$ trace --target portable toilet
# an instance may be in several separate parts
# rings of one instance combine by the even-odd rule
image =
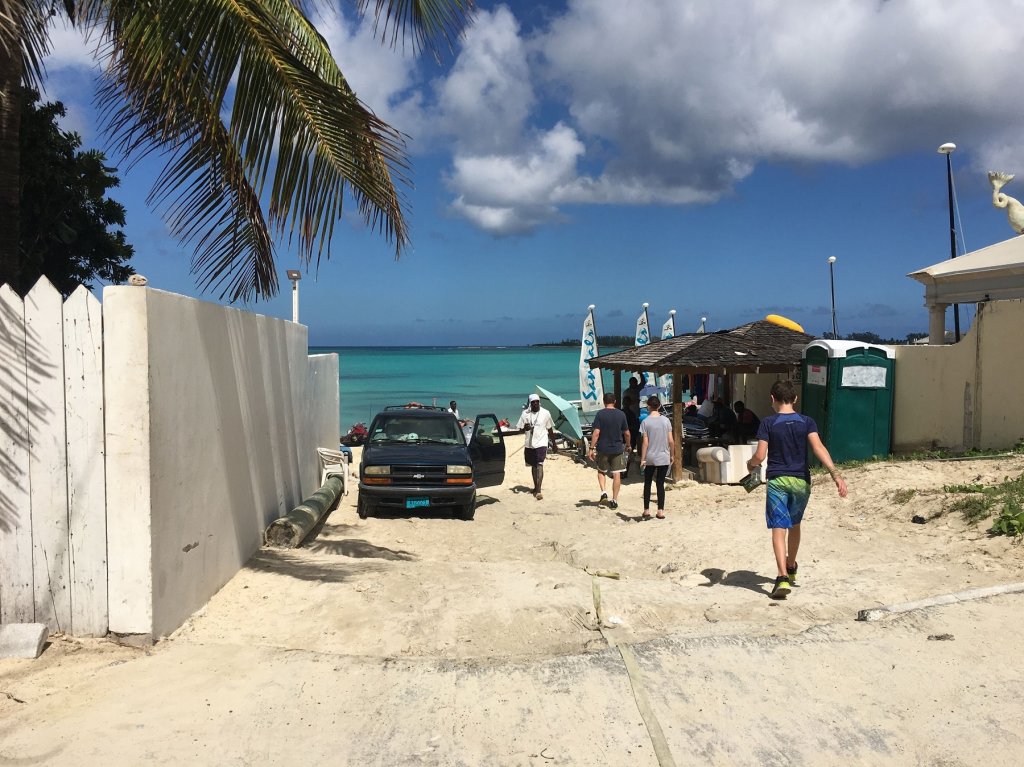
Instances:
[[[821,438],[835,462],[889,455],[891,442],[895,351],[890,347],[854,341],[830,340],[815,340],[804,349],[802,363],[801,412],[817,421]]]

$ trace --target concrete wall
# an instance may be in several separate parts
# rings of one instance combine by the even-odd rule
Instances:
[[[340,384],[338,355],[334,353],[309,356],[309,390],[306,402],[306,415],[310,428],[311,435],[317,446],[338,450],[340,436]],[[332,411],[334,417],[329,417]],[[335,410],[329,411],[330,406]]]
[[[161,291],[135,287],[113,287],[104,289],[105,359],[110,631],[159,637],[176,629],[232,577],[261,544],[264,527],[315,490],[319,477],[316,446],[336,447],[339,430],[338,393],[324,379],[337,380],[337,359],[328,354],[309,362],[306,327]]]
[[[974,448],[994,449],[1011,447],[1024,436],[1024,359],[1019,352],[1024,331],[1024,302],[1016,299],[979,304],[977,316],[971,329],[957,344],[940,346],[896,346],[893,422],[893,448],[895,452],[906,452],[935,446],[955,450]]]

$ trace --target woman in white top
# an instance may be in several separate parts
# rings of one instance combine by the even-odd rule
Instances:
[[[648,519],[652,518],[649,511],[652,479],[655,483],[657,492],[657,519],[664,519],[665,495],[665,479],[674,451],[674,442],[670,420],[661,413],[661,403],[657,396],[652,395],[647,402],[650,415],[642,422],[640,430],[642,435],[641,458],[641,467],[644,473],[643,518]]]

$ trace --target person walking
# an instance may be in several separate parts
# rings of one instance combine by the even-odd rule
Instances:
[[[544,464],[549,443],[551,444],[553,451],[557,453],[557,445],[554,440],[554,425],[550,414],[541,408],[539,394],[529,394],[528,407],[523,411],[515,429],[525,434],[524,456],[526,465],[531,467],[532,479],[534,486],[531,491],[537,500],[543,500],[542,487],[544,475]]]
[[[604,398],[604,406],[594,417],[592,425],[592,439],[589,456],[596,461],[599,487],[601,491],[600,503],[609,502],[606,490],[606,473],[612,476],[612,498],[609,505],[613,510],[618,508],[618,496],[621,486],[622,473],[626,467],[626,458],[631,446],[630,432],[625,414],[616,407],[616,396],[612,393],[605,393]]]
[[[772,545],[778,573],[771,595],[772,599],[785,599],[795,583],[798,569],[797,556],[801,540],[801,523],[811,492],[808,456],[808,446],[833,479],[840,497],[846,497],[848,490],[845,482],[834,465],[829,452],[821,441],[816,423],[811,417],[794,412],[797,396],[793,382],[775,381],[771,390],[771,402],[774,413],[761,420],[757,433],[758,445],[754,454],[747,462],[748,471],[752,471],[767,459],[766,523],[772,534]]]
[[[651,486],[653,481],[656,487],[657,501],[657,519],[665,519],[665,479],[674,454],[674,441],[670,420],[661,413],[661,403],[657,396],[652,395],[646,400],[649,413],[640,426],[642,441],[640,453],[640,464],[644,477],[643,504],[643,519],[650,519]]]

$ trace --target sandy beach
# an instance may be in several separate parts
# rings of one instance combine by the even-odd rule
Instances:
[[[684,482],[668,491],[667,519],[639,522],[642,483],[634,473],[623,488],[617,512],[599,505],[595,472],[564,453],[549,457],[542,501],[531,497],[518,437],[512,437],[505,485],[480,494],[475,522],[403,514],[358,520],[353,489],[312,542],[297,550],[263,550],[174,635],[146,650],[57,635],[38,661],[0,660],[0,764],[124,764],[656,765],[659,740],[677,764],[1016,765],[1024,761],[1024,672],[1016,660],[1024,595],[1009,595],[916,611],[874,623],[855,622],[857,610],[1024,580],[1024,548],[950,513],[945,484],[1000,481],[1024,472],[1024,456],[971,460],[872,463],[845,471],[851,495],[840,500],[827,476],[817,475],[804,529],[799,585],[784,603],[767,598],[775,572],[763,515],[764,491]],[[595,584],[600,593],[602,628],[595,617]],[[638,700],[646,700],[655,723],[646,722]],[[619,579],[593,576],[595,571],[617,572]]]

